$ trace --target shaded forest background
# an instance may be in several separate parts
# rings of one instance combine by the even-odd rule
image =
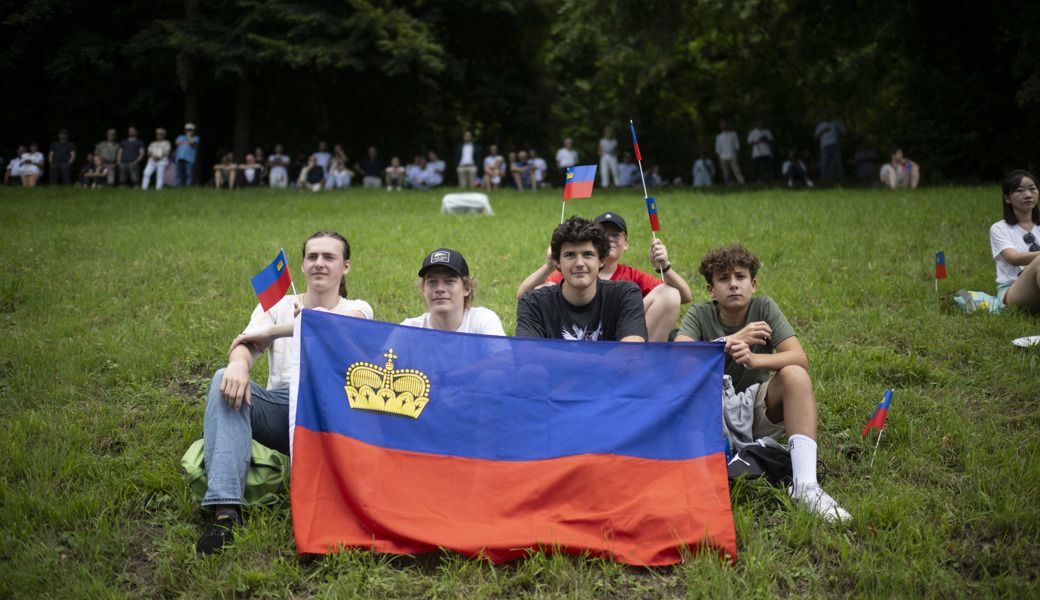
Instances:
[[[83,157],[111,126],[123,137],[132,123],[149,142],[156,126],[178,134],[186,120],[198,124],[201,165],[214,164],[222,151],[234,150],[240,159],[252,146],[285,143],[288,155],[314,151],[318,140],[343,144],[352,160],[361,159],[367,146],[376,145],[383,157],[437,150],[449,163],[464,130],[472,130],[481,145],[496,142],[506,151],[535,145],[549,159],[564,137],[573,137],[584,159],[592,158],[604,124],[621,128],[634,118],[644,159],[661,165],[663,175],[688,175],[699,147],[711,149],[722,117],[745,139],[757,115],[773,130],[776,156],[793,146],[818,150],[811,136],[822,109],[828,108],[849,128],[845,158],[864,139],[881,155],[894,142],[921,165],[926,182],[993,181],[1013,167],[1035,168],[1039,152],[1033,138],[1040,125],[1040,42],[1034,8],[1023,0],[988,5],[943,0],[613,0],[346,0],[326,2],[275,0],[139,1],[0,0],[0,156],[10,157],[16,145],[38,140],[44,152],[60,127],[68,128]]]

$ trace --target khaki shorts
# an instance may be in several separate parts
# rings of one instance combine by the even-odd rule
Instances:
[[[755,396],[754,409],[754,417],[752,429],[752,434],[754,439],[758,439],[764,437],[768,437],[779,440],[786,432],[785,426],[783,421],[776,423],[771,422],[766,415],[766,398],[769,381],[760,384]]]

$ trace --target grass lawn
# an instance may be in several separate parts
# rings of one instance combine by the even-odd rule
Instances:
[[[540,264],[560,211],[560,190],[537,194],[493,193],[494,215],[439,215],[440,192],[353,191],[312,194],[275,191],[0,190],[0,598],[87,597],[661,598],[740,598],[806,596],[909,597],[1037,597],[1040,568],[1040,348],[1013,348],[1011,339],[1040,333],[1037,317],[962,313],[939,300],[934,287],[934,252],[945,250],[949,279],[940,281],[939,293],[964,288],[994,293],[995,266],[989,254],[988,227],[1001,215],[998,185],[893,192],[877,190],[760,190],[729,193],[661,192],[657,204],[673,267],[691,283],[696,301],[708,300],[697,265],[710,247],[741,241],[762,259],[757,293],[773,296],[793,324],[807,353],[819,405],[820,455],[828,470],[823,486],[855,516],[850,527],[827,526],[763,486],[749,490],[760,499],[734,507],[739,553],[735,567],[706,556],[669,568],[639,569],[582,557],[541,555],[494,566],[445,552],[398,558],[359,551],[330,556],[297,556],[287,498],[273,510],[253,511],[235,546],[217,561],[197,561],[192,548],[209,516],[192,500],[180,471],[179,456],[202,433],[203,389],[214,371],[226,364],[227,345],[245,325],[256,300],[248,281],[283,247],[298,278],[302,240],[321,228],[341,231],[353,244],[349,294],[370,301],[378,319],[395,322],[425,311],[415,277],[424,254],[441,245],[463,251],[478,282],[477,303],[497,311],[510,334],[515,327],[515,289]],[[623,262],[646,270],[650,234],[643,200],[636,191],[596,191],[592,199],[568,201],[567,212],[590,217],[610,209],[628,218],[631,247]],[[896,390],[875,466],[869,467],[875,432],[865,441],[859,433],[886,388]],[[254,380],[266,381],[266,362],[254,367]]]

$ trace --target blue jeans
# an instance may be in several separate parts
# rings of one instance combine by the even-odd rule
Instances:
[[[207,492],[202,502],[202,506],[221,505],[242,505],[246,478],[251,459],[252,449],[251,439],[256,439],[260,444],[289,455],[289,387],[268,390],[251,380],[251,407],[243,402],[240,410],[235,411],[222,396],[219,389],[226,369],[220,369],[215,373],[207,393],[207,402],[204,420],[204,457],[208,483]]]
[[[191,186],[193,183],[193,170],[194,164],[183,159],[179,159],[176,161],[177,175],[177,187]]]
[[[821,148],[820,180],[826,180],[830,179],[830,168],[833,164],[835,171],[835,178],[839,181],[844,181],[844,169],[840,145],[836,144],[832,144]]]

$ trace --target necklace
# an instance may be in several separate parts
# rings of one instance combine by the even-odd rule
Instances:
[[[739,326],[743,321],[742,319],[735,320],[732,322],[730,322],[725,318],[720,309],[719,315],[720,319],[723,323],[725,325],[735,326]]]

